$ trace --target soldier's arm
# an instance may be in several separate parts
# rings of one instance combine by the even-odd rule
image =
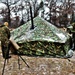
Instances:
[[[10,37],[10,31],[8,27],[6,27],[6,32],[8,36],[8,40]]]

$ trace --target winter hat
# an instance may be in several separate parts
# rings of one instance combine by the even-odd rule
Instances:
[[[7,26],[9,25],[8,22],[4,22],[4,25]]]

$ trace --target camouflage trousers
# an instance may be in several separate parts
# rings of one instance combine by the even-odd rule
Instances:
[[[1,44],[2,50],[2,52],[3,58],[7,59],[9,56],[10,44],[9,42],[6,46],[3,44]]]

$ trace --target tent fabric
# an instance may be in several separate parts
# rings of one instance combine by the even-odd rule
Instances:
[[[55,56],[54,57],[58,56],[62,56],[66,55],[66,54],[70,48],[69,37],[67,33],[62,31],[50,23],[49,23],[43,19],[39,17],[35,17],[37,18],[34,18],[34,29],[30,29],[31,27],[31,21],[30,21],[23,25],[12,31],[11,32],[11,38],[12,38],[21,46],[20,50],[19,50],[21,54],[29,55],[33,56],[31,55],[36,56],[36,55],[39,56],[49,56],[47,55],[51,56]]]
[[[13,38],[16,42],[21,43],[28,41],[44,41],[55,42],[64,43],[68,40],[66,39],[69,39],[69,37],[66,32],[64,32],[60,30],[56,27],[50,23],[49,23],[43,19],[39,17],[35,17],[37,18],[34,18],[34,26],[35,28],[31,30],[30,27],[31,29],[31,21],[30,21],[23,25],[19,27],[11,32],[11,38]]]

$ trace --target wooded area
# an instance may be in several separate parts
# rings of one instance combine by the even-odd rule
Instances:
[[[18,27],[23,24],[29,21],[31,18],[30,10],[32,10],[32,14],[33,18],[37,16],[38,14],[41,18],[42,17],[49,22],[55,25],[55,26],[62,27],[66,27],[71,23],[73,22],[75,14],[75,5],[74,0],[41,0],[39,3],[38,0],[33,0],[29,1],[25,0],[16,0],[12,1],[8,0],[5,1],[1,0],[0,3],[4,3],[2,4],[6,5],[6,8],[4,8],[0,9],[0,11],[1,9],[0,14],[3,18],[3,20],[2,18],[3,22],[8,21],[11,28],[12,27]]]

